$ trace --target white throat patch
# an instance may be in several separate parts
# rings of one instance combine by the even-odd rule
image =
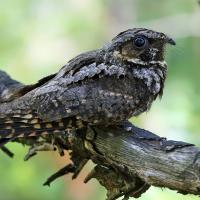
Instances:
[[[126,57],[127,61],[137,65],[137,64],[140,65],[146,65],[144,66],[150,65],[154,65],[158,64],[160,66],[164,68],[166,68],[167,64],[164,60],[162,61],[152,61],[146,62],[141,60],[137,58],[130,58]],[[123,60],[124,59],[122,55],[121,55],[119,51],[114,51],[113,54],[114,57],[119,58]],[[158,49],[154,50],[154,53],[156,50]],[[154,56],[155,58],[155,55]]]
[[[133,63],[137,65],[137,64],[140,65],[148,66],[149,65],[156,65],[156,64],[164,68],[168,65],[167,64],[165,61],[148,61],[150,62],[140,61],[142,60],[135,58],[131,58],[133,59],[127,59],[129,63],[130,62]]]

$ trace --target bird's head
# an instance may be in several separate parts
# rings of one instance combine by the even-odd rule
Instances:
[[[138,65],[142,65],[151,66],[151,64],[162,63],[164,63],[164,56],[166,44],[176,45],[174,40],[163,33],[154,31],[152,30],[141,28],[133,28],[120,33],[115,37],[113,38],[111,43],[105,47],[106,52],[106,56],[104,57],[108,59],[108,60],[112,60],[112,64],[115,64],[115,62],[120,63],[118,62],[132,63]]]

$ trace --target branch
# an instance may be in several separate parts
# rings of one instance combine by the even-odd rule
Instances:
[[[122,128],[113,128],[95,129],[96,133],[95,139],[91,140],[91,144],[98,153],[95,158],[92,157],[92,161],[97,162],[103,158],[102,164],[111,166],[118,169],[128,176],[136,176],[148,184],[161,187],[167,187],[183,194],[191,194],[200,195],[200,149],[190,144],[182,142],[173,141],[169,141],[163,138],[157,136],[148,131],[137,128],[130,124],[126,123]],[[95,154],[93,150],[91,154]]]
[[[37,138],[28,138],[18,140],[17,142],[31,146],[29,152],[26,156],[26,161],[38,151],[45,150],[55,150],[55,145],[62,156],[65,149],[70,151],[72,162],[57,172],[46,181],[44,185],[49,185],[54,180],[59,177],[69,173],[73,174],[72,179],[76,178],[86,163],[90,158],[97,166],[89,173],[85,180],[86,183],[92,178],[96,178],[107,190],[107,200],[114,200],[123,195],[125,200],[131,197],[138,197],[147,190],[151,185],[161,187],[166,187],[184,194],[189,194],[200,195],[200,149],[191,144],[180,142],[167,140],[156,135],[148,131],[138,128],[127,122],[120,126],[110,127],[90,127],[83,129],[74,131],[67,133],[48,136],[43,136],[42,140]],[[18,88],[21,84],[11,79],[4,73],[0,71],[0,102],[2,94],[7,94],[11,95],[15,89],[14,85]],[[9,151],[4,148],[5,153]],[[2,99],[6,99],[4,95]],[[4,91],[10,91],[7,93]]]

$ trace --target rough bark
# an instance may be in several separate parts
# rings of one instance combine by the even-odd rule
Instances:
[[[96,129],[96,138],[91,142],[99,154],[101,154],[100,159],[103,155],[104,162],[113,167],[119,168],[124,173],[131,176],[137,176],[148,184],[161,187],[167,187],[171,189],[176,190],[181,193],[186,194],[188,193],[193,194],[200,195],[200,149],[190,144],[174,141],[169,141],[164,138],[161,138],[145,130],[137,128],[130,124],[126,124],[125,128],[120,128],[116,129],[106,128],[104,130]],[[97,158],[92,159],[95,161],[99,159],[98,155]],[[126,131],[128,126],[128,131]]]
[[[63,152],[62,149],[67,150],[71,150],[71,158],[74,164],[68,165],[49,178],[45,184],[45,185],[49,185],[52,181],[58,177],[72,172],[75,179],[87,161],[90,159],[97,164],[90,174],[86,177],[85,182],[89,181],[92,178],[96,178],[107,190],[107,200],[116,199],[123,195],[125,200],[132,196],[137,198],[143,193],[152,185],[162,187],[166,187],[177,191],[183,194],[191,194],[200,195],[200,149],[191,144],[174,141],[169,141],[150,132],[136,127],[128,122],[126,122],[120,126],[100,128],[94,127],[78,131],[66,136],[64,143],[60,138],[56,138],[58,150],[59,148],[62,156]],[[0,71],[0,96],[11,89],[21,86],[19,83],[11,79],[4,73]],[[19,140],[17,141],[31,146],[38,142],[35,139],[27,140],[28,141]],[[5,148],[1,149],[9,155],[11,152]],[[34,150],[32,153],[25,158],[27,159],[36,153]],[[46,138],[46,144],[49,143],[49,138]],[[48,149],[48,145],[44,147]],[[48,150],[53,150],[52,147]]]

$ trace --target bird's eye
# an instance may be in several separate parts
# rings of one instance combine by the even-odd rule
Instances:
[[[146,38],[141,36],[139,36],[135,38],[134,41],[134,45],[138,48],[140,49],[146,46],[147,42]]]

